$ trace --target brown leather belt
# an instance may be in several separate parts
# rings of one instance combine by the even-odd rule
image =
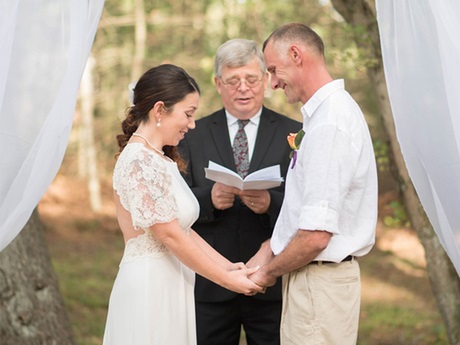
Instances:
[[[338,262],[328,261],[312,261],[308,264],[310,265],[311,264],[317,265],[322,264],[335,264]],[[340,262],[352,261],[357,259],[357,257],[349,255]]]

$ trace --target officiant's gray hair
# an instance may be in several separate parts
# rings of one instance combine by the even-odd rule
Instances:
[[[219,78],[222,77],[222,67],[225,66],[232,68],[245,66],[252,61],[254,57],[257,57],[262,74],[266,73],[266,65],[265,65],[263,53],[257,42],[252,40],[237,38],[228,41],[221,45],[217,50],[214,62],[214,75]]]

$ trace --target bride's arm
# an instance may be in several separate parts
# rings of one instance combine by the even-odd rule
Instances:
[[[255,292],[262,292],[264,289],[257,285],[248,278],[249,275],[255,272],[257,268],[233,270],[228,270],[228,260],[224,258],[219,254],[210,246],[203,243],[198,239],[198,235],[192,231],[191,236],[187,235],[181,228],[177,220],[171,222],[154,224],[151,228],[157,238],[184,264],[197,273],[223,287],[238,293],[251,294]],[[199,244],[195,241],[201,242]]]
[[[217,251],[207,242],[198,234],[192,229],[190,229],[190,236],[197,245],[208,255],[217,263],[223,267],[227,270],[233,270],[238,269],[245,268],[244,263],[233,263],[226,258]]]

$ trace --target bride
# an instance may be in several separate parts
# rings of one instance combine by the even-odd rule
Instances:
[[[190,228],[199,215],[199,204],[180,174],[186,164],[181,160],[176,147],[188,130],[195,127],[194,114],[198,106],[200,92],[195,80],[180,67],[166,64],[151,69],[142,76],[134,88],[133,106],[128,109],[126,117],[122,123],[123,134],[116,136],[120,150],[113,174],[113,184],[117,218],[125,241],[125,250],[110,298],[103,345],[135,345],[196,344],[194,298],[195,272],[230,290],[248,295],[263,292],[263,288],[255,284],[247,277],[258,268],[248,269],[241,263],[232,263],[218,253]]]

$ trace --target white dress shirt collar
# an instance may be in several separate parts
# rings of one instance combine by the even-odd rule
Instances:
[[[339,90],[344,90],[344,79],[338,79],[330,82],[326,84],[316,91],[314,95],[302,106],[301,110],[304,121],[304,124],[307,123],[321,103],[333,93]]]
[[[229,129],[232,125],[235,125],[238,120],[238,118],[237,118],[225,109],[226,116]],[[257,126],[258,126],[259,122],[260,122],[260,118],[262,110],[262,107],[253,117],[249,119],[251,123]]]

